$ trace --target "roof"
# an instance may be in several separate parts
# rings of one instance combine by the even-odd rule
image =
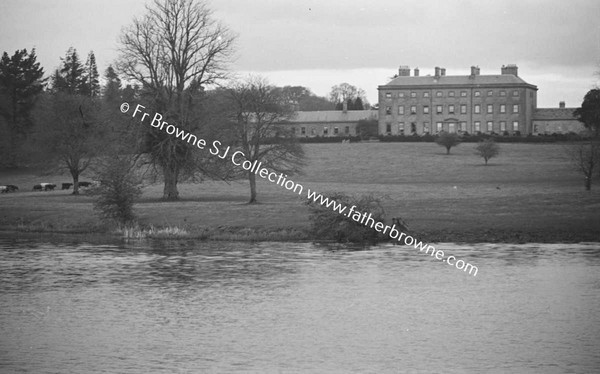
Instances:
[[[447,85],[464,86],[476,86],[499,85],[526,85],[537,90],[536,86],[529,84],[519,77],[512,74],[498,74],[496,75],[460,75],[448,76],[446,75],[437,77],[433,76],[398,76],[385,85],[379,87],[379,89],[384,89],[389,87],[398,86],[443,86]]]
[[[357,122],[364,119],[378,119],[378,110],[349,110],[345,112],[337,110],[339,111],[298,111],[295,116],[290,119],[290,122],[301,123],[308,123],[313,122],[317,123],[328,122]]]
[[[534,112],[533,116],[533,120],[578,120],[574,117],[573,113],[576,108],[537,108]]]

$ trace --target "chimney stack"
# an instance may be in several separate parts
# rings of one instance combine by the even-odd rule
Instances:
[[[398,75],[401,76],[410,76],[410,67],[405,65],[403,65],[399,67],[399,71]]]
[[[565,107],[565,101],[560,101],[559,104],[559,108],[564,109]]]
[[[419,76],[419,71],[418,67],[414,69],[414,76],[417,76],[415,77]]]
[[[343,113],[347,113],[348,109],[348,105],[347,100],[344,100],[343,103]]]
[[[480,74],[480,68],[477,66],[471,66],[471,76],[475,76]]]
[[[435,77],[438,78],[440,77],[440,69],[439,67],[435,67]]]
[[[446,75],[446,70],[445,68],[441,68],[440,71],[441,74],[439,75],[444,76]]]
[[[501,74],[504,75],[508,75],[512,74],[513,75],[518,76],[518,69],[517,65],[513,64],[509,64],[505,66],[503,65],[501,68]]]

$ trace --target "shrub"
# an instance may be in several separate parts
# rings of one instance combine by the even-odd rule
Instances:
[[[452,147],[457,145],[460,144],[459,136],[455,133],[441,132],[438,136],[435,141],[438,145],[445,147],[447,151],[447,154],[449,154]]]
[[[353,220],[345,214],[341,214],[317,202],[308,201],[312,225],[312,229],[311,233],[318,239],[325,240],[335,240],[336,242],[371,243],[375,243],[385,237],[372,228],[361,223]],[[332,194],[323,196],[347,207],[347,212],[352,206],[356,206],[355,210],[363,214],[370,215],[377,222],[383,222],[385,218],[385,213],[379,199],[371,195],[362,196],[357,198],[351,197],[342,193],[334,193]]]
[[[130,157],[117,157],[103,164],[96,172],[96,179],[101,182],[91,190],[91,194],[95,196],[94,208],[104,219],[113,220],[122,225],[129,225],[133,223],[135,219],[133,211],[133,205],[136,198],[141,195],[140,179],[135,176],[133,170],[135,163]]]
[[[474,152],[485,160],[485,165],[487,165],[489,159],[498,155],[499,153],[499,146],[495,142],[493,138],[491,138],[483,141],[478,144],[475,148],[476,152]]]

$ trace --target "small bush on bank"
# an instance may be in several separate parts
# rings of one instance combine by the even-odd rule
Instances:
[[[382,234],[360,222],[355,221],[351,218],[317,202],[309,201],[308,203],[310,211],[311,229],[311,236],[321,240],[332,240],[342,243],[346,242],[359,243],[375,243],[385,238]],[[357,198],[351,197],[343,193],[334,193],[332,194],[323,196],[347,207],[346,210],[347,213],[352,206],[356,206],[355,210],[369,217],[369,213],[376,222],[384,222],[385,216],[384,210],[379,199],[371,195],[362,196]]]
[[[135,220],[133,209],[134,200],[141,195],[140,179],[134,174],[133,169],[135,165],[134,161],[128,157],[117,157],[108,161],[96,171],[96,178],[101,182],[89,192],[95,197],[94,208],[100,215],[103,219],[112,220],[121,225],[131,225]]]

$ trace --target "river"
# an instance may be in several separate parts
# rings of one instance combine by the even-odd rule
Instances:
[[[440,244],[436,247],[478,266],[476,278],[407,247],[386,245],[364,249],[301,243],[243,243],[180,241],[157,241],[102,244],[60,239],[0,238],[0,373],[111,373],[300,372],[380,373],[411,372],[475,373],[488,372],[590,373],[600,371],[600,244]]]

